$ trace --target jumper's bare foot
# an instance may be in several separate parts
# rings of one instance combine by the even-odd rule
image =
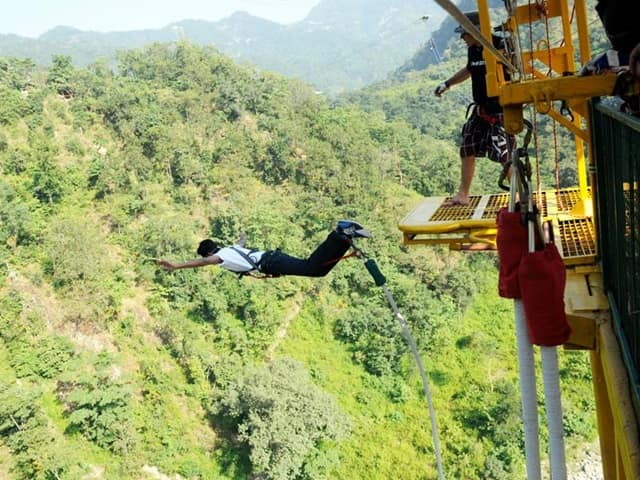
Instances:
[[[444,206],[465,206],[469,204],[469,200],[468,196],[460,195],[462,194],[458,194],[450,198],[443,203]]]

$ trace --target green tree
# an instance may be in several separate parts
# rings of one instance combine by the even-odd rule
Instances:
[[[97,224],[90,219],[75,215],[63,214],[50,219],[44,238],[44,244],[47,260],[46,267],[55,286],[66,304],[68,317],[74,319],[77,324],[86,321],[104,320],[113,318],[117,311],[121,289],[119,285],[115,260],[110,255],[104,236]]]
[[[0,179],[0,243],[7,243],[14,246],[25,244],[35,236],[36,232],[36,228],[33,210],[31,205],[19,196],[18,192],[10,185],[4,181]]]
[[[0,125],[8,125],[13,123],[30,113],[30,105],[27,99],[18,91],[14,90],[0,84],[0,96],[3,100],[0,104]]]
[[[218,403],[219,412],[235,426],[239,438],[248,447],[253,472],[274,480],[281,480],[297,478],[319,478],[309,474],[321,463],[324,447],[344,438],[348,431],[348,421],[340,411],[334,399],[313,385],[302,365],[290,359],[281,359],[265,367],[250,369],[228,388]]]
[[[58,148],[46,139],[40,137],[34,141],[31,154],[32,159],[31,178],[31,184],[30,188],[36,198],[42,203],[50,205],[60,202],[64,193],[65,183],[65,175],[55,162],[54,159],[58,152]]]
[[[12,452],[13,466],[12,472],[16,480],[49,480],[65,478],[81,474],[77,467],[77,461],[59,433],[53,429],[49,423],[46,415],[39,406],[40,396],[36,391],[16,385],[11,387],[0,385],[0,437]]]
[[[135,443],[135,435],[132,427],[131,394],[128,388],[124,385],[113,381],[106,374],[99,374],[81,376],[73,375],[73,379],[62,380],[58,383],[57,392],[59,400],[66,405],[66,412],[69,422],[67,433],[79,432],[97,445],[111,450],[116,453],[127,454]]]
[[[53,88],[60,95],[67,97],[73,96],[74,92],[74,88],[72,82],[74,71],[71,57],[64,55],[54,55],[52,59],[52,64],[49,70],[46,83]]]
[[[23,90],[32,84],[32,76],[36,69],[36,65],[32,59],[26,58],[22,59],[16,58],[0,58],[0,84],[19,91]]]

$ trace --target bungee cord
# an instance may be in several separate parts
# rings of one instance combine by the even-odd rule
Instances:
[[[386,283],[386,279],[378,267],[374,259],[368,258],[363,251],[354,244],[351,246],[361,258],[365,259],[364,266],[372,277],[377,287],[381,287],[388,303],[395,317],[398,321],[404,336],[410,348],[421,377],[423,388],[429,411],[431,428],[439,480],[444,480],[444,472],[436,416],[431,393],[425,369],[415,341],[409,329],[406,321],[399,309],[392,294],[388,288]]]

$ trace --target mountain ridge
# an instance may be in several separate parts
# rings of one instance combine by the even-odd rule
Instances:
[[[57,26],[35,39],[11,35],[0,35],[0,56],[31,58],[38,64],[48,66],[54,55],[68,55],[76,66],[85,66],[102,57],[114,62],[115,52],[120,49],[138,48],[153,42],[173,42],[184,38],[201,45],[211,45],[232,58],[252,63],[261,68],[304,80],[319,89],[334,93],[355,89],[382,79],[403,64],[423,46],[431,32],[446,15],[432,0],[425,1],[378,0],[367,2],[352,0],[341,2],[323,0],[313,8],[305,19],[287,26],[240,11],[216,22],[193,19],[180,20],[158,29],[106,32],[83,31],[71,26]],[[426,15],[432,18],[426,23],[419,19]]]

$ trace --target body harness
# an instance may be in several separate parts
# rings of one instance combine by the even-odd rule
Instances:
[[[241,250],[233,246],[229,247],[244,258],[244,260],[247,261],[252,268],[249,270],[241,272],[236,272],[240,280],[245,276],[251,276],[255,278],[267,278],[274,277],[277,275],[270,275],[264,274],[260,276],[252,274],[253,270],[262,273],[259,268],[262,258],[257,262],[256,262],[247,254]],[[253,253],[258,250],[251,250],[250,253]]]
[[[503,122],[503,113],[490,114],[486,113],[485,109],[476,103],[472,101],[467,107],[465,115],[465,119],[469,117],[470,112],[474,111],[477,116],[486,122],[492,125],[498,124]]]

